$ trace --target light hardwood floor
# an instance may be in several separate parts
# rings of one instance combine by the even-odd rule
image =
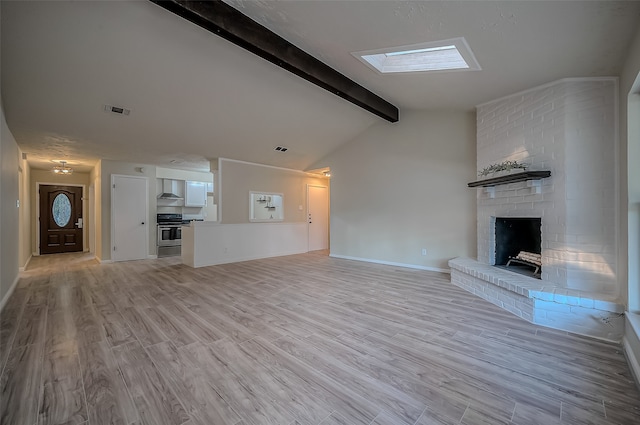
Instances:
[[[228,425],[297,424],[350,425],[429,424],[640,424],[640,397],[619,345],[534,326],[450,284],[449,275],[335,259],[316,253],[195,269],[183,265],[175,258],[99,265],[85,255],[70,254],[35,257],[0,317],[1,421],[3,425],[67,424]]]

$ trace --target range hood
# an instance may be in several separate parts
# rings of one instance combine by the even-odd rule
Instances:
[[[168,179],[162,179],[163,191],[157,198],[160,199],[176,200],[180,200],[185,199],[177,194],[177,188],[178,182],[174,180]]]

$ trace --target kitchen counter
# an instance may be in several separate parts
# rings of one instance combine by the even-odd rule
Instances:
[[[182,227],[182,263],[195,268],[213,265],[308,252],[308,226],[306,222],[290,223],[279,222],[275,223],[259,223],[225,224],[207,221],[196,221]]]

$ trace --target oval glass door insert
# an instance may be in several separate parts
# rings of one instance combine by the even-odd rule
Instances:
[[[52,208],[52,215],[55,222],[59,227],[63,227],[67,225],[71,217],[71,203],[67,195],[62,192],[55,197]]]

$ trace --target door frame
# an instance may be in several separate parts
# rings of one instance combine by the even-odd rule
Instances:
[[[109,258],[111,262],[120,261],[128,261],[126,260],[114,260],[113,256],[115,244],[115,228],[114,224],[115,210],[114,195],[115,183],[115,179],[119,177],[139,179],[145,181],[145,215],[146,219],[145,232],[145,256],[148,260],[150,256],[149,247],[149,229],[150,225],[149,214],[149,179],[145,176],[138,176],[118,174],[111,174],[110,183],[110,215],[109,219],[110,223],[110,247]]]
[[[96,214],[95,191],[95,183],[92,183],[89,185],[88,196],[89,203],[88,208],[88,217],[92,217],[92,222],[95,223],[96,221]],[[95,251],[96,231],[95,226],[90,226],[89,229],[88,242],[88,246],[89,252],[95,255],[96,249]]]
[[[84,219],[87,217],[86,189],[86,185],[84,184],[58,182],[36,182],[35,203],[35,224],[36,244],[36,248],[32,255],[36,256],[40,256],[40,213],[40,186],[57,186],[80,187],[82,188],[82,195],[81,200],[82,204],[83,226],[82,231],[83,252],[88,252],[88,244],[86,238],[87,234],[86,229],[88,220]],[[89,222],[89,226],[93,225]]]
[[[310,240],[309,236],[310,232],[309,219],[310,205],[310,195],[309,197],[310,188],[313,187],[322,188],[327,190],[327,249],[331,250],[330,249],[331,238],[330,237],[330,216],[331,218],[330,209],[330,188],[328,185],[314,184],[309,184],[308,182],[306,189],[306,215],[305,220],[307,224],[307,252],[312,252],[309,250]]]
[[[18,235],[18,254],[20,271],[24,271],[26,264],[26,259],[22,258],[24,251],[25,245],[27,242],[25,239],[25,228],[24,213],[26,204],[25,195],[24,175],[24,171],[21,164],[18,164],[18,171],[19,192],[18,199],[19,226]]]

